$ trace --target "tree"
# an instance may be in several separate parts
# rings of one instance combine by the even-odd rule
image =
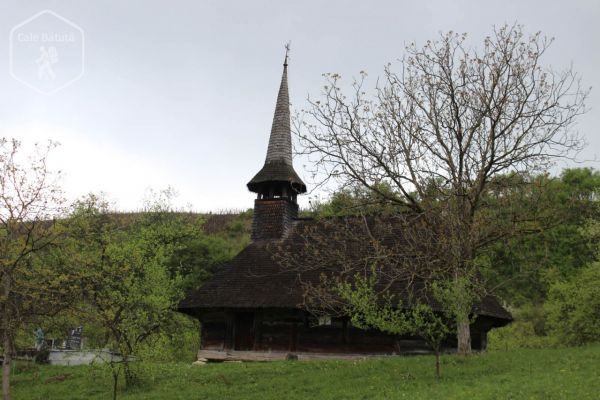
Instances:
[[[70,244],[71,264],[80,266],[82,272],[80,291],[79,315],[101,327],[106,333],[105,346],[109,346],[121,353],[122,361],[110,363],[113,382],[113,397],[117,395],[119,376],[124,373],[126,387],[136,382],[136,375],[131,363],[133,357],[139,358],[142,347],[162,333],[177,332],[181,318],[174,318],[177,305],[187,290],[194,285],[198,285],[211,274],[213,269],[231,257],[233,245],[218,237],[210,237],[203,232],[204,216],[196,214],[175,211],[170,204],[175,192],[170,189],[153,194],[145,203],[140,213],[120,213],[112,211],[109,203],[100,196],[90,195],[78,202],[68,224],[68,231],[71,238]]]
[[[118,377],[123,369],[126,384],[131,385],[136,379],[130,364],[139,347],[153,335],[157,334],[170,319],[178,302],[183,295],[180,275],[175,271],[172,275],[168,268],[170,259],[180,243],[160,240],[172,232],[173,225],[157,223],[151,209],[138,215],[117,214],[109,212],[107,203],[94,195],[83,201],[78,203],[70,222],[69,231],[73,238],[71,246],[72,263],[83,267],[84,273],[81,280],[82,315],[104,328],[107,335],[107,344],[117,350],[121,359],[117,361],[111,359],[110,364],[113,380],[113,399],[117,394]]]
[[[476,257],[479,250],[515,231],[493,231],[494,219],[490,219],[482,200],[494,176],[505,173],[544,170],[554,159],[574,156],[583,146],[582,140],[570,130],[577,117],[585,111],[584,103],[589,91],[581,87],[580,77],[570,69],[560,73],[541,65],[542,58],[553,41],[538,33],[527,37],[519,25],[504,25],[484,39],[481,50],[468,46],[465,35],[449,32],[419,48],[414,44],[408,46],[399,72],[394,72],[390,63],[385,67],[383,81],[376,86],[374,96],[369,96],[364,89],[366,74],[353,84],[351,94],[345,95],[339,74],[328,74],[321,100],[309,100],[309,106],[294,123],[302,153],[315,158],[315,175],[339,183],[344,187],[362,187],[401,207],[423,214],[435,214],[431,221],[444,221],[447,240],[451,245],[445,261],[452,267],[451,277],[459,282],[464,277],[477,277]],[[456,315],[458,349],[461,354],[470,353],[469,308]],[[391,191],[380,191],[381,183],[391,187]]]
[[[51,142],[45,147],[36,145],[34,150],[27,158],[22,152],[21,142],[2,138],[0,142],[0,328],[3,350],[2,387],[4,400],[11,399],[10,384],[11,363],[14,350],[15,333],[33,316],[49,312],[66,300],[65,276],[52,269],[56,264],[39,262],[37,255],[42,252],[50,251],[51,246],[58,244],[60,237],[60,230],[56,227],[55,219],[64,215],[64,203],[60,188],[57,182],[58,176],[48,169],[47,162],[48,153],[57,145]]]
[[[346,281],[339,284],[336,290],[347,305],[345,312],[349,315],[354,326],[364,329],[375,328],[384,332],[397,335],[413,334],[422,338],[431,346],[435,355],[435,374],[437,379],[441,377],[439,360],[442,342],[447,337],[450,330],[450,324],[443,314],[435,312],[430,305],[414,300],[405,305],[388,292],[379,294],[376,288],[377,282],[375,275],[365,277],[357,275],[351,284]]]

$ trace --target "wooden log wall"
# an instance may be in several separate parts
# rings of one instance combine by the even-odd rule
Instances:
[[[228,350],[274,352],[297,352],[371,354],[416,354],[427,353],[432,351],[425,341],[417,337],[399,336],[387,334],[376,330],[363,330],[352,326],[349,320],[333,318],[330,325],[318,325],[317,320],[297,310],[256,310],[252,312],[246,310],[242,312],[230,311],[215,312],[201,316],[201,350]],[[487,342],[487,331],[491,328],[484,319],[472,325],[472,349],[477,350],[485,349]],[[450,336],[442,347],[451,352],[456,347],[456,337]]]

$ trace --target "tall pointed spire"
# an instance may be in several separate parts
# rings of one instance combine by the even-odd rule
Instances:
[[[267,199],[280,197],[287,198],[295,202],[297,194],[306,193],[306,187],[293,168],[289,102],[287,70],[288,64],[289,44],[287,44],[282,76],[275,109],[269,142],[264,166],[247,185],[248,189],[258,194],[260,199]]]
[[[289,45],[286,45],[286,51],[285,60],[283,66],[284,67],[278,94],[267,153],[266,162],[282,161],[292,166],[292,151],[290,121],[289,100],[287,73]]]

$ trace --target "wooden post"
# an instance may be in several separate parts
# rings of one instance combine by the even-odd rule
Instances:
[[[254,351],[261,350],[262,348],[262,313],[261,311],[257,311],[255,312],[254,323],[254,338],[253,349]]]
[[[235,324],[233,315],[228,314],[227,317],[227,326],[225,338],[224,343],[224,349],[226,350],[230,350],[234,348],[233,337],[234,339],[235,329]]]
[[[200,344],[199,349],[202,350],[204,345],[205,329],[205,325],[201,320],[200,325]]]
[[[290,336],[290,340],[289,351],[291,352],[295,352],[297,347],[297,325],[295,321],[293,321],[291,327]]]
[[[342,323],[342,344],[344,344],[344,345],[348,343],[348,320],[345,318],[343,318]]]

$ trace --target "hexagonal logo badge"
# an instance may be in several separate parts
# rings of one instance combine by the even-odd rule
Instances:
[[[50,10],[44,10],[15,26],[10,33],[9,63],[10,73],[13,78],[42,94],[52,94],[57,92],[81,78],[84,73],[85,43],[84,31],[76,24]]]

